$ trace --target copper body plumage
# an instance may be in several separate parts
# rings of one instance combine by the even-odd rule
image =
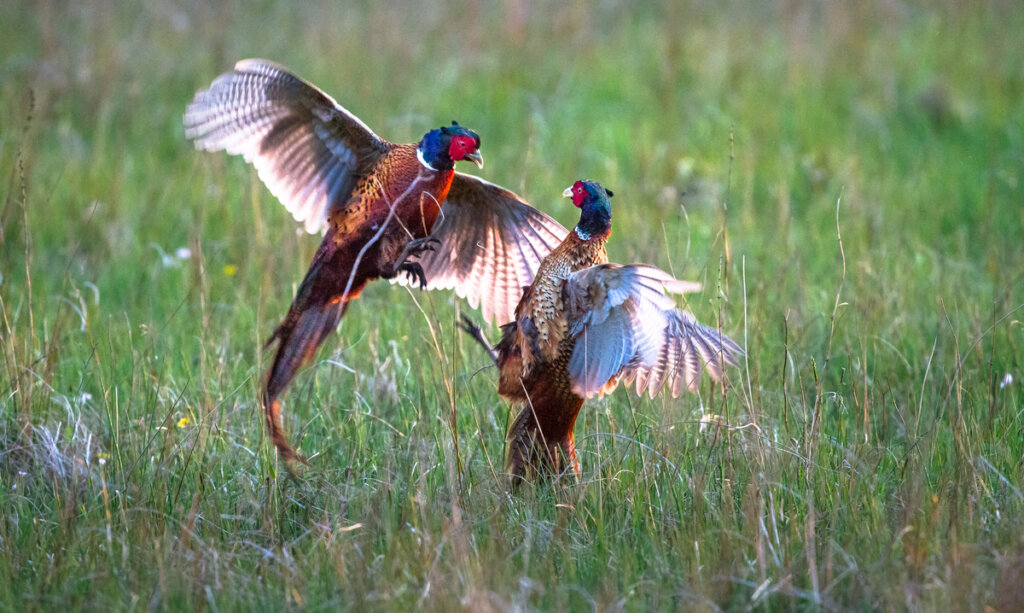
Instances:
[[[485,318],[510,319],[522,286],[529,285],[542,258],[567,234],[563,227],[504,188],[454,170],[455,162],[466,160],[482,165],[479,135],[455,123],[428,132],[419,143],[397,145],[380,138],[361,121],[320,90],[276,64],[263,60],[244,60],[196,95],[183,116],[187,135],[201,149],[239,154],[255,166],[262,181],[308,231],[325,234],[287,313],[266,344],[277,346],[266,380],[262,399],[270,435],[282,458],[289,464],[301,458],[287,441],[280,417],[280,396],[300,367],[308,362],[368,282],[382,277],[428,289],[451,289],[482,310]]]
[[[578,474],[579,468],[573,436],[574,424],[585,399],[612,391],[621,381],[653,396],[666,389],[675,397],[685,389],[695,390],[705,369],[716,379],[722,378],[725,364],[737,365],[742,349],[719,330],[698,324],[692,314],[677,308],[670,295],[700,290],[699,284],[676,280],[666,272],[644,264],[622,265],[609,263],[605,246],[611,232],[610,192],[594,181],[578,181],[564,193],[581,209],[580,224],[544,259],[532,284],[524,291],[512,321],[502,327],[502,338],[491,353],[499,369],[499,393],[520,407],[509,429],[507,468],[515,484],[538,475]],[[467,321],[467,328],[479,341],[484,342],[478,327]]]

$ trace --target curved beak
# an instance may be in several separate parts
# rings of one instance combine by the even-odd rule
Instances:
[[[482,156],[479,151],[475,151],[475,152],[465,155],[464,159],[472,161],[475,164],[482,169],[484,164]]]
[[[566,198],[572,198],[572,185],[564,190],[562,196]]]

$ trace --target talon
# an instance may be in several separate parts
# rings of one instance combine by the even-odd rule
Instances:
[[[474,322],[471,318],[464,313],[461,313],[461,321],[457,322],[457,326],[469,334],[474,338],[479,338],[482,334],[482,328]]]
[[[426,290],[427,286],[427,280],[422,266],[416,262],[405,262],[399,267],[400,271],[408,275],[410,282],[414,284],[418,283],[420,290]]]
[[[408,260],[412,257],[418,256],[427,251],[436,251],[436,247],[442,243],[439,239],[431,237],[414,239],[406,243],[395,264],[388,270],[382,272],[381,276],[385,278],[392,278],[402,272],[407,274],[411,283],[418,284],[421,290],[425,290],[427,286],[427,280],[423,266],[418,262]]]

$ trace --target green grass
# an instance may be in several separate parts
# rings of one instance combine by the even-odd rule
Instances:
[[[493,609],[1018,610],[1024,603],[1024,93],[1024,11],[1015,1],[928,6],[914,2],[581,4],[400,5],[152,2],[142,6],[8,1],[0,9],[0,609]],[[578,213],[558,194],[576,178],[596,178],[615,191],[612,259],[653,263],[706,286],[687,306],[746,345],[749,359],[723,392],[706,382],[699,396],[649,400],[624,391],[586,405],[576,429],[585,474],[575,486],[536,485],[509,496],[500,473],[507,411],[482,352],[453,327],[459,306],[450,294],[410,292],[381,283],[369,289],[285,396],[289,434],[314,467],[301,482],[288,480],[265,439],[256,396],[268,356],[259,349],[286,309],[319,239],[304,235],[240,159],[194,151],[179,122],[190,96],[239,58],[276,59],[316,83],[389,139],[405,143],[454,118],[482,134],[487,179],[509,186],[569,226]],[[700,424],[717,414],[729,429]]]

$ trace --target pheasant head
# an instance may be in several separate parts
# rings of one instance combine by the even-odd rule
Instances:
[[[417,154],[422,164],[434,170],[452,170],[455,161],[470,160],[482,169],[484,160],[479,152],[480,138],[477,134],[453,121],[451,126],[445,126],[428,132],[419,143]]]
[[[571,198],[575,206],[581,209],[581,216],[575,230],[580,239],[589,240],[593,238],[604,239],[610,235],[611,225],[611,215],[610,198],[614,194],[595,181],[578,180],[563,192],[563,196]]]

